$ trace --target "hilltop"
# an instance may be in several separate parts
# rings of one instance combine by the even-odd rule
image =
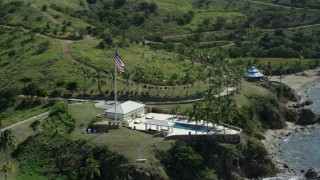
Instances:
[[[25,84],[19,80],[26,78],[31,78],[31,82],[39,83],[47,95],[59,95],[70,94],[66,84],[75,82],[77,86],[75,94],[84,93],[110,93],[112,89],[114,48],[116,45],[121,56],[126,63],[127,77],[123,75],[118,83],[123,89],[122,94],[131,93],[144,96],[143,88],[149,88],[148,94],[166,96],[171,94],[168,86],[179,85],[186,94],[194,94],[205,91],[205,79],[208,69],[200,66],[212,64],[219,58],[236,57],[256,57],[253,63],[265,70],[277,73],[285,68],[290,73],[300,70],[307,66],[316,67],[320,62],[309,59],[319,57],[316,47],[318,46],[318,10],[314,8],[307,11],[299,7],[293,9],[285,4],[281,5],[264,2],[243,0],[235,2],[231,1],[181,1],[177,2],[157,1],[103,1],[74,1],[65,2],[53,1],[46,3],[39,1],[2,1],[1,6],[3,10],[0,20],[1,34],[0,72],[2,80],[0,86],[21,88]],[[102,89],[98,89],[92,82],[97,71],[103,79],[107,77],[101,85]],[[200,82],[200,90],[187,92],[185,84],[189,86]],[[186,74],[191,75],[190,80],[185,80]],[[150,88],[142,84],[154,84]],[[158,85],[164,86],[157,90]],[[136,88],[136,92],[129,92]]]

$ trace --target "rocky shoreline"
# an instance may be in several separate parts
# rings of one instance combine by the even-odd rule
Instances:
[[[293,137],[298,133],[302,132],[307,133],[317,125],[310,125],[306,126],[296,125],[294,123],[290,122],[286,122],[287,126],[287,127],[283,129],[273,130],[267,130],[265,133],[265,140],[262,140],[267,150],[268,150],[269,156],[280,171],[277,175],[277,176],[282,177],[300,177],[304,175],[308,170],[309,169],[295,169],[295,167],[291,167],[291,165],[287,164],[281,159],[279,157],[282,153],[286,153],[280,149],[280,144],[284,142],[284,141],[288,141],[288,138]]]
[[[286,122],[287,127],[283,129],[271,130],[267,130],[264,135],[266,139],[262,140],[268,152],[270,157],[280,171],[277,175],[279,177],[284,177],[298,179],[304,179],[305,175],[314,175],[313,171],[306,169],[296,169],[289,164],[286,164],[279,156],[283,153],[280,147],[280,144],[287,140],[291,137],[296,135],[297,133],[308,132],[317,125],[307,125],[315,123],[315,121],[311,122],[306,122],[305,124],[299,123],[303,125],[298,125],[293,122]],[[296,91],[305,91],[309,88],[316,85],[316,84],[320,84],[319,68],[314,70],[310,70],[302,75],[302,73],[299,75],[289,75],[283,78],[282,82],[290,87]],[[288,108],[292,108],[294,103],[290,101],[287,105]],[[313,113],[310,109],[303,110],[301,111],[307,111]]]

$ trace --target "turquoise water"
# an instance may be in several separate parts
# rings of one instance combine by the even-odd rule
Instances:
[[[201,131],[206,131],[207,128],[203,126],[199,125],[188,124],[182,123],[175,123],[173,127],[174,128],[176,128],[186,130],[192,130],[196,131],[194,130]]]
[[[193,130],[192,127],[181,124],[176,124],[178,123],[174,124],[173,128],[181,129],[188,130]]]
[[[315,125],[311,127],[306,127],[304,131],[295,133],[293,136],[288,137],[286,141],[283,141],[280,145],[280,150],[283,152],[279,154],[280,159],[281,159],[291,168],[295,168],[299,173],[301,169],[306,171],[310,168],[313,168],[318,171],[320,170],[320,125]],[[315,113],[320,114],[320,85],[318,84],[310,87],[300,92],[302,100],[309,99],[313,100],[313,104],[308,108],[312,109]]]

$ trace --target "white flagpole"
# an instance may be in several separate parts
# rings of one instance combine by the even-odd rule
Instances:
[[[117,78],[116,73],[117,69],[116,64],[116,60],[117,48],[115,48],[114,67],[114,74],[115,72],[114,77],[114,88],[115,102],[115,121],[117,121],[117,85],[116,80]]]

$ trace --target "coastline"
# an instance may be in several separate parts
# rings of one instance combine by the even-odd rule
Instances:
[[[287,127],[283,129],[275,130],[270,129],[266,131],[264,135],[266,139],[262,141],[266,148],[269,154],[269,156],[280,171],[276,176],[283,177],[292,177],[300,179],[303,174],[308,170],[306,169],[303,171],[299,169],[295,169],[289,165],[284,163],[279,157],[283,152],[280,148],[280,143],[287,140],[287,138],[295,135],[295,133],[306,131],[313,126],[302,126],[296,125],[291,122],[286,122]],[[320,78],[319,74],[320,70],[320,66],[319,68],[314,69],[295,74],[285,76],[281,79],[281,82],[285,84],[294,89],[297,94],[300,94],[300,92],[305,91],[312,86],[317,85],[315,84],[320,84]],[[272,81],[280,81],[280,77],[278,76],[273,76],[269,78]]]
[[[320,83],[320,78],[319,74],[320,70],[320,67],[313,69],[302,72],[295,74],[286,75],[281,78],[281,83],[288,85],[290,87],[296,91],[297,93],[315,84]],[[268,79],[271,81],[275,81],[280,82],[280,77],[278,76],[272,76]]]

